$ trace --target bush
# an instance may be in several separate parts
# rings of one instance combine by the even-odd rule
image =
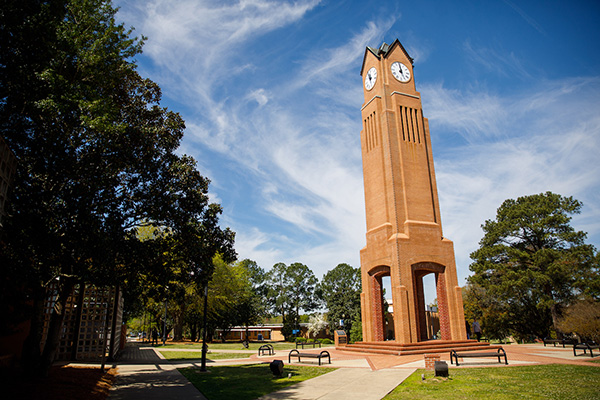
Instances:
[[[564,311],[563,316],[558,322],[558,328],[564,333],[568,334],[573,332],[580,336],[585,341],[592,340],[600,343],[600,303],[592,300],[584,300],[573,304]]]
[[[333,341],[331,339],[327,338],[323,339],[322,339],[319,341],[323,344],[333,344]]]
[[[363,340],[362,333],[362,325],[361,321],[358,316],[353,322],[352,327],[350,333],[350,342],[353,343],[358,342]]]

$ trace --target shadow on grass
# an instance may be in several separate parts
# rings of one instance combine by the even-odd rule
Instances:
[[[245,400],[251,400],[314,377],[333,371],[333,368],[306,367],[300,366],[285,366],[281,379],[273,376],[268,363],[248,365],[228,366],[220,366],[210,367],[208,373],[202,373],[196,368],[184,368],[179,370],[202,394],[210,400],[224,400],[228,399]]]

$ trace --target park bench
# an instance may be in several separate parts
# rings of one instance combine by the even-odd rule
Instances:
[[[291,357],[293,356],[298,358],[298,362],[301,362],[301,358],[317,358],[319,362],[319,365],[321,365],[321,359],[325,357],[327,357],[330,365],[331,363],[330,355],[328,351],[322,351],[319,353],[302,353],[300,352],[296,349],[292,349],[289,354],[288,359],[288,363],[291,363]]]
[[[274,349],[272,345],[270,344],[266,344],[259,347],[258,354],[259,356],[264,355],[265,352],[268,352],[268,355],[274,355]]]
[[[296,342],[296,348],[297,350],[300,345],[304,350],[304,346],[308,346],[310,345],[314,348],[318,345],[319,349],[321,347],[321,343],[317,341],[313,341],[311,342],[305,341],[307,342]]]
[[[484,357],[497,357],[500,364],[501,362],[501,357],[504,357],[505,364],[508,365],[506,354],[503,348],[500,347],[496,352],[491,351],[483,352],[470,352],[466,351],[458,352],[455,350],[450,351],[451,364],[455,361],[457,366],[459,366],[458,358]]]
[[[550,344],[551,342],[556,348],[556,344],[562,344],[562,345],[564,349],[566,345],[574,345],[578,342],[574,339],[564,339],[566,338],[560,339],[555,339],[545,338],[543,339],[544,347],[546,347],[546,344]]]
[[[587,352],[588,349],[590,353],[590,357],[593,357],[593,353],[592,350],[595,349],[600,349],[600,345],[594,342],[588,342],[586,343],[582,343],[576,344],[573,346],[573,350],[574,356],[577,356],[576,350],[583,350],[583,354],[584,356]]]

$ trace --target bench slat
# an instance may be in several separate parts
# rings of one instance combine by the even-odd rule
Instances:
[[[458,358],[483,357],[498,357],[498,362],[502,363],[501,362],[501,357],[504,357],[505,364],[508,365],[506,353],[501,346],[496,352],[463,352],[459,353],[454,349],[450,351],[451,364],[455,361],[457,366],[459,366]]]
[[[329,352],[324,350],[319,353],[320,354],[312,353],[301,353],[297,350],[296,349],[292,349],[289,354],[288,357],[288,363],[291,363],[291,357],[293,356],[298,358],[298,362],[301,362],[301,358],[303,357],[308,358],[317,358],[319,362],[319,365],[321,365],[321,358],[326,357],[328,360],[330,365],[331,364],[331,360]]]

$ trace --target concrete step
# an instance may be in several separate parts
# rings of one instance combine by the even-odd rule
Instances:
[[[502,347],[495,345],[493,346],[486,342],[478,342],[473,340],[459,341],[447,341],[437,340],[432,341],[404,344],[393,342],[360,342],[337,348],[341,350],[365,353],[386,354],[405,355],[409,355],[431,353],[441,353],[450,352],[451,349],[466,351],[475,351],[484,349],[489,350],[494,350]]]

